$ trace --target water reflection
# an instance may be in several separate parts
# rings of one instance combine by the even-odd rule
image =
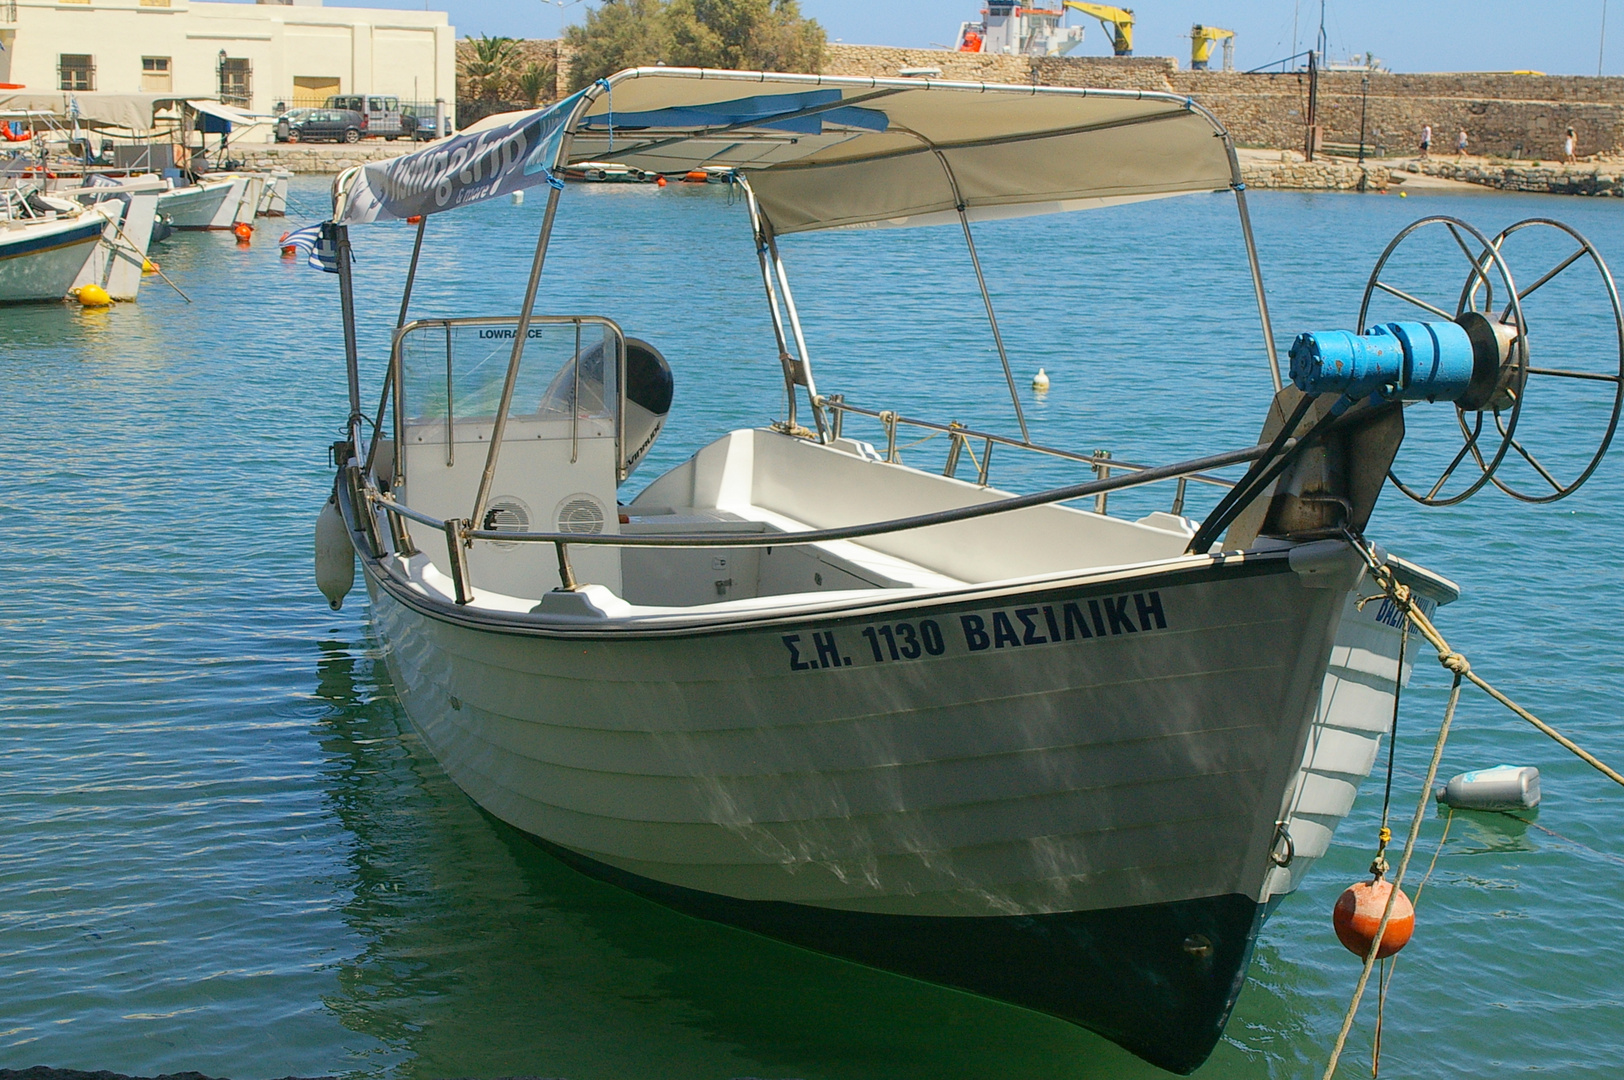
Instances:
[[[354,842],[349,859],[353,895],[342,914],[364,946],[339,964],[338,988],[324,1002],[353,1031],[378,1041],[381,1050],[355,1053],[349,1066],[357,1074],[610,1077],[853,1076],[1147,1077],[1164,1075],[1094,1035],[1048,1018],[845,963],[677,914],[575,873],[469,803],[421,748],[400,713],[374,641],[322,641],[314,695],[329,706],[317,724],[329,803]],[[1236,1042],[1235,1065],[1260,1052]]]

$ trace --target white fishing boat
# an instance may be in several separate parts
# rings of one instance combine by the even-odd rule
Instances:
[[[116,177],[99,174],[84,178],[77,187],[58,186],[52,194],[83,206],[99,207],[109,220],[103,243],[86,263],[73,285],[93,283],[103,288],[113,300],[134,301],[137,297],[147,263],[147,254],[158,224],[156,206],[167,189],[164,179],[155,174],[148,173]]]
[[[422,740],[471,799],[582,871],[688,912],[871,965],[1046,1012],[1098,1031],[1158,1066],[1187,1073],[1210,1054],[1238,994],[1261,921],[1326,849],[1392,721],[1402,619],[1360,599],[1369,564],[1388,558],[1362,536],[1404,434],[1404,404],[1438,399],[1484,415],[1529,378],[1521,311],[1441,313],[1383,353],[1358,353],[1387,332],[1303,335],[1282,380],[1233,144],[1217,119],[1192,100],[1167,94],[664,69],[625,71],[546,110],[491,118],[452,141],[341,175],[323,245],[340,279],[351,412],[333,495],[317,527],[318,581],[336,608],[360,564],[395,687]],[[1005,436],[863,407],[818,387],[778,241],[796,231],[943,225],[962,231],[979,280],[973,223],[1213,190],[1233,193],[1259,309],[1262,434],[1256,444],[1154,468],[1035,444],[1028,435],[989,294],[982,293],[1019,430]],[[774,335],[759,346],[781,358],[786,394],[782,422],[719,435],[622,506],[617,494],[659,434],[675,388],[655,326],[624,329],[604,312],[532,312],[563,183],[552,184],[522,309],[514,316],[405,319],[428,216],[544,182],[588,161],[665,174],[736,169]],[[366,222],[422,216],[373,439],[362,413],[350,231]],[[1069,459],[1095,479],[1019,496],[992,485],[993,449]],[[895,434],[910,423],[949,437],[940,473],[901,464]],[[1110,491],[1166,483],[1169,509],[1127,520],[1107,513]],[[1431,606],[1456,598],[1447,579],[1392,557],[1387,564]],[[1228,489],[1201,523],[1182,514],[1189,483]],[[883,450],[844,433],[851,416],[880,421]],[[1470,273],[1511,281],[1491,241]],[[1359,365],[1319,362],[1343,347]]]
[[[239,175],[228,175],[223,177],[204,176],[194,183],[174,186],[160,197],[158,212],[166,217],[174,229],[195,230],[230,229],[237,219],[239,208],[246,190],[247,178]]]
[[[272,169],[263,175],[263,188],[256,211],[257,216],[272,217],[286,217],[288,184],[293,175],[291,171],[284,169]]]
[[[78,281],[85,268],[101,246],[115,219],[111,207],[82,207],[70,201],[42,194],[33,185],[0,189],[0,303],[61,301]]]

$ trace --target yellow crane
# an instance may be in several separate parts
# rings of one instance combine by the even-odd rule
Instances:
[[[1063,7],[1092,17],[1100,21],[1103,26],[1108,28],[1112,36],[1113,53],[1117,56],[1131,56],[1133,52],[1132,42],[1134,22],[1133,10],[1100,4],[1079,2],[1075,0],[1064,0]]]
[[[1192,70],[1208,70],[1211,55],[1217,42],[1223,41],[1223,71],[1234,71],[1233,50],[1235,31],[1195,23],[1191,33],[1192,49],[1190,66]]]

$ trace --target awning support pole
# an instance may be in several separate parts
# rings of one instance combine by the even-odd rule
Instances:
[[[412,253],[404,286],[402,299],[397,319],[396,332],[404,326],[415,281],[426,225],[427,215],[423,215],[418,221]],[[363,472],[370,472],[375,460],[379,440],[378,433],[382,431],[382,426],[396,376],[396,368],[392,355],[391,362],[387,367],[374,427],[374,438],[370,446]],[[397,438],[396,446],[395,475],[399,477],[401,454]]]
[[[1261,269],[1245,196],[1244,185],[1237,180],[1235,186],[1236,200],[1261,322],[1265,346],[1270,364],[1270,371],[1275,391],[1279,392],[1283,387],[1282,374],[1262,277]]]
[[[350,243],[346,225],[335,226],[337,267],[339,281],[349,401],[350,410],[347,425],[351,454],[358,459],[361,445],[361,429],[364,419],[361,409],[357,334],[356,330]]]
[[[773,266],[784,301],[799,358],[799,381],[806,389],[817,429],[819,442],[828,442],[825,416],[816,389],[809,355],[795,304],[775,238],[769,228],[766,234],[767,244]]]
[[[740,175],[738,180],[744,193],[750,217],[761,272],[785,383],[787,402],[786,425],[792,429],[796,426],[797,410],[794,370],[796,359],[789,352],[777,293],[768,259],[767,226],[759,211],[759,206],[749,181]]]
[[[1012,372],[978,256],[967,215],[966,207],[950,165],[941,151],[935,151],[936,155],[948,178],[974,270],[985,306],[995,344],[998,352],[1021,433],[1023,442],[1030,444],[1030,437]]]
[[[562,190],[561,186],[550,186],[543,223],[538,237],[524,299],[515,330],[514,342],[493,426],[485,463],[469,522],[475,527],[479,527],[490,492],[525,346],[527,342],[533,307]]]

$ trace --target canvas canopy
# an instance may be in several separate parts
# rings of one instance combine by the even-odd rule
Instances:
[[[76,114],[83,124],[93,127],[115,127],[143,133],[152,129],[155,110],[168,107],[184,99],[173,94],[61,92],[22,92],[0,92],[0,109],[47,114],[68,118]]]
[[[250,125],[256,123],[260,118],[249,112],[222,103],[200,99],[187,99],[186,104],[194,111],[227,123],[237,125]]]
[[[955,220],[961,204],[971,220],[1039,214],[1229,187],[1238,182],[1229,139],[1214,117],[1188,99],[1160,93],[735,72],[655,67],[624,71],[548,109],[493,117],[458,137],[398,159],[350,171],[339,183],[334,218],[341,224],[430,213],[546,182],[556,168],[576,162],[615,162],[662,174],[723,165],[747,174],[767,218],[778,233],[845,227],[878,227]]]

